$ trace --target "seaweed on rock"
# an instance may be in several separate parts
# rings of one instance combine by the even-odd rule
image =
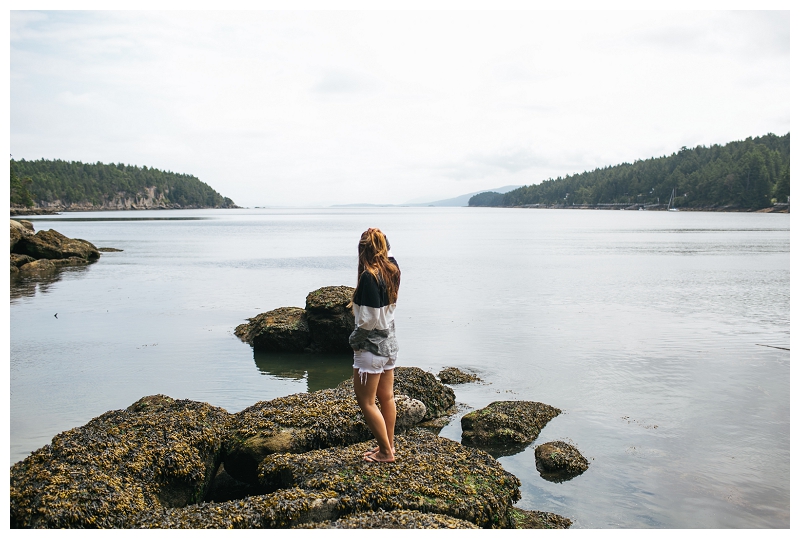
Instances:
[[[143,398],[127,409],[107,412],[84,425],[59,434],[50,443],[11,467],[10,482],[11,528],[99,528],[128,527],[133,516],[153,508],[182,506],[202,499],[218,464],[230,416],[224,409],[199,402],[172,399],[162,395]]]
[[[339,509],[342,514],[381,509],[385,510],[408,509],[441,514],[468,521],[485,528],[501,528],[510,526],[509,509],[520,498],[519,479],[505,471],[497,461],[484,452],[418,429],[396,437],[396,462],[381,464],[364,462],[362,455],[372,444],[362,443],[350,446],[317,450],[302,454],[275,454],[268,457],[259,465],[259,477],[265,488],[274,489],[295,487],[336,493],[340,500]]]
[[[339,502],[334,493],[329,493],[292,488],[269,494],[252,496],[241,499],[218,503],[202,503],[179,508],[164,508],[140,513],[129,525],[133,528],[200,529],[242,529],[287,528],[303,523],[328,520],[338,515],[337,506]]]
[[[230,439],[226,446],[225,468],[230,475],[240,481],[257,485],[256,467],[263,458],[274,453],[299,453],[315,449],[347,445],[372,439],[373,435],[366,424],[353,392],[343,389],[328,389],[309,393],[300,393],[258,403],[243,410],[234,415]],[[395,400],[397,408],[396,431],[401,432],[422,420],[426,409],[422,403],[398,394]]]
[[[413,510],[395,510],[393,511],[371,511],[350,515],[334,521],[327,521],[297,525],[295,528],[306,529],[478,529],[478,526],[466,521],[445,515],[430,513],[424,513]]]
[[[481,409],[473,411],[463,416],[461,420],[462,428],[462,443],[481,446],[516,444],[524,444],[534,441],[546,424],[553,418],[560,414],[561,410],[540,402],[524,401],[496,401]]]

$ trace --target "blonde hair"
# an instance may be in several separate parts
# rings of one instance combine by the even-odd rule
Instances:
[[[386,287],[390,304],[396,303],[400,278],[400,269],[388,259],[388,242],[384,233],[377,228],[368,228],[361,236],[358,246],[358,281],[357,290],[361,283],[360,277],[366,272],[371,274],[379,283],[383,282]]]

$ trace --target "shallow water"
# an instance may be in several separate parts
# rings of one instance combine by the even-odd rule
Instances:
[[[362,230],[375,225],[386,231],[404,274],[396,317],[401,363],[436,373],[447,365],[478,373],[485,383],[455,386],[457,401],[475,409],[496,400],[537,400],[565,411],[549,423],[533,445],[499,461],[522,480],[521,508],[552,511],[573,519],[575,527],[789,527],[789,352],[764,345],[789,348],[789,215],[770,214],[439,208],[384,208],[374,209],[243,210],[74,213],[32,219],[37,230],[49,228],[124,252],[104,254],[96,265],[65,270],[46,281],[11,279],[11,461],[15,463],[62,431],[82,424],[108,410],[123,408],[143,396],[157,393],[208,402],[234,412],[261,400],[335,385],[350,373],[349,357],[256,354],[233,335],[234,327],[253,315],[282,306],[304,306],[306,293],[325,285],[355,285],[356,242]],[[555,484],[540,478],[534,463],[534,446],[558,438],[575,444],[590,461],[589,471],[570,481]],[[454,420],[440,434],[459,441],[461,424]]]

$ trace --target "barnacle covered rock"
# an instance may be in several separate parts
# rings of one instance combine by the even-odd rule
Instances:
[[[527,401],[497,401],[480,410],[476,410],[465,415],[461,418],[462,430],[462,443],[473,445],[480,445],[525,444],[534,441],[544,426],[553,418],[560,414],[561,410],[543,403]]]
[[[339,352],[348,353],[352,352],[348,339],[355,326],[353,311],[347,307],[353,297],[354,288],[346,286],[327,286],[311,292],[307,295],[305,309],[309,328],[311,333],[312,345],[315,350],[321,352]]]
[[[563,441],[555,441],[542,444],[535,448],[535,452],[536,466],[542,477],[550,481],[559,482],[570,479],[582,473],[588,469],[588,460],[581,454],[577,448]]]
[[[455,367],[446,367],[438,373],[438,377],[443,383],[452,385],[473,382],[482,380],[478,376],[470,373],[466,373]]]
[[[416,428],[405,435],[396,436],[396,461],[392,463],[366,463],[361,455],[373,445],[365,442],[350,446],[316,450],[301,454],[275,454],[268,457],[259,465],[259,477],[264,487],[271,490],[294,487],[336,493],[340,500],[339,509],[343,514],[382,509],[388,511],[399,509],[407,509],[447,515],[471,522],[483,528],[510,526],[509,510],[520,497],[519,479],[504,470],[498,462],[485,452],[462,445]]]
[[[218,464],[230,416],[225,410],[205,403],[174,399],[161,395],[143,398],[128,409],[107,412],[84,425],[55,436],[51,442],[10,468],[10,518],[12,528],[96,528],[129,527],[132,518],[141,512],[156,510],[161,507],[177,507],[202,500]]]
[[[235,335],[252,345],[255,350],[276,352],[280,351],[295,352],[303,352],[309,345],[311,341],[311,336],[305,310],[297,307],[282,307],[258,315],[254,318],[250,318],[248,323],[239,325],[235,329]]]
[[[179,508],[159,508],[142,512],[130,522],[130,528],[209,529],[237,529],[288,528],[301,523],[324,521],[336,517],[339,500],[330,493],[304,490],[293,488],[264,495],[252,496],[241,499],[218,503],[201,503]]]
[[[531,511],[512,508],[510,514],[513,528],[520,529],[566,529],[571,527],[572,521],[568,518],[553,513],[538,511]]]
[[[425,404],[427,410],[424,420],[428,420],[452,413],[452,408],[455,404],[455,394],[453,390],[443,384],[432,374],[424,371],[417,367],[395,367],[394,372],[394,394],[404,394]],[[353,385],[353,379],[347,379],[338,385],[339,388],[346,388],[352,391]]]
[[[340,389],[328,389],[309,393],[301,393],[257,403],[235,414],[225,460],[225,467],[228,473],[237,480],[257,485],[256,466],[268,455],[275,453],[299,453],[314,449],[347,445],[374,438],[365,422],[352,390]],[[397,410],[396,433],[419,422],[426,412],[424,404],[399,394],[395,399]]]
[[[413,510],[397,510],[393,511],[369,511],[346,516],[334,521],[326,521],[315,523],[302,524],[294,527],[304,529],[479,529],[476,525],[466,521],[445,515],[430,513],[425,513]]]

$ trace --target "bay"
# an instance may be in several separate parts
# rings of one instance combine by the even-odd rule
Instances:
[[[495,209],[487,208],[310,209],[202,210],[76,213],[30,218],[37,230],[48,228],[124,252],[106,253],[92,266],[65,270],[49,280],[12,279],[10,299],[10,452],[12,464],[48,442],[54,435],[151,394],[205,401],[234,413],[260,400],[336,385],[351,372],[347,356],[281,356],[256,354],[232,334],[235,326],[258,313],[283,306],[304,306],[306,293],[323,286],[356,284],[356,244],[362,230],[375,225],[387,233],[403,273],[397,312],[398,363],[434,372],[451,365],[479,374],[484,383],[454,386],[458,402],[469,410],[497,400],[538,400],[565,411],[549,423],[533,445],[498,460],[523,483],[519,507],[560,513],[582,528],[764,528],[789,526],[789,352],[769,346],[789,348],[789,216],[778,214]],[[590,461],[589,471],[565,483],[549,483],[536,472],[533,450],[540,443],[559,439],[574,443]],[[460,441],[458,417],[440,435]]]

